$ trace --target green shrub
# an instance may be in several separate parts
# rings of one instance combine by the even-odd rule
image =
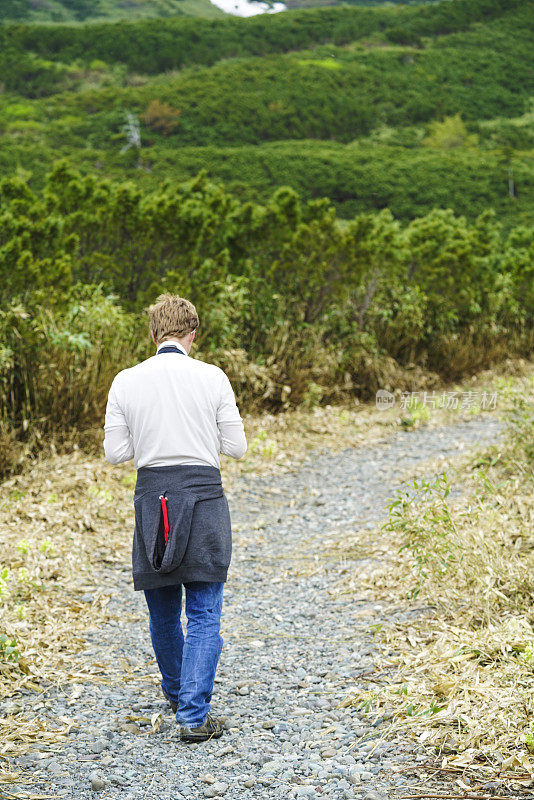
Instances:
[[[288,186],[273,193],[266,203],[242,202],[201,174],[186,183],[145,191],[130,182],[123,183],[81,175],[64,163],[56,164],[43,192],[32,192],[21,178],[5,180],[0,187],[2,226],[0,249],[3,306],[0,312],[0,432],[3,446],[0,468],[9,472],[52,437],[60,444],[92,426],[101,426],[107,391],[115,373],[151,353],[143,310],[162,291],[178,292],[196,303],[201,318],[196,355],[222,366],[231,377],[244,410],[338,401],[355,393],[364,397],[394,381],[407,389],[403,365],[423,364],[448,377],[488,364],[503,351],[525,353],[532,347],[534,297],[527,283],[534,268],[528,229],[519,227],[505,236],[494,214],[486,212],[471,223],[449,211],[436,210],[403,226],[389,211],[360,215],[342,226],[327,200],[304,201]]]
[[[20,654],[17,648],[17,640],[13,637],[9,637],[3,633],[0,636],[0,662],[16,662],[18,659]]]

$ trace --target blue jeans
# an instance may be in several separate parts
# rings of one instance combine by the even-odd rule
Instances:
[[[203,724],[209,711],[216,670],[224,639],[219,634],[224,582],[193,582],[184,584],[186,597],[187,634],[184,638],[181,624],[182,584],[158,588],[144,591],[149,611],[151,640],[156,658],[162,677],[161,686],[169,698],[178,703],[176,722],[193,728]]]

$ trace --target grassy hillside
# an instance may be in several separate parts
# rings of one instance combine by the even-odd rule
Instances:
[[[516,27],[532,29],[531,0],[443,0],[439,3],[408,6],[381,6],[365,8],[334,8],[316,9],[244,19],[228,17],[214,21],[183,19],[179,18],[110,23],[81,26],[50,25],[46,26],[30,25],[6,26],[0,33],[4,47],[20,52],[28,50],[46,59],[67,63],[76,58],[86,63],[96,58],[112,63],[124,63],[130,70],[152,74],[189,65],[212,65],[225,58],[266,55],[289,52],[321,44],[348,45],[354,42],[361,42],[370,46],[387,43],[425,45],[421,37],[435,37],[479,27],[516,11],[521,16]]]
[[[99,425],[111,376],[149,353],[143,309],[163,290],[179,292],[196,302],[202,321],[199,337],[200,354],[227,370],[243,407],[276,409],[369,395],[378,388],[425,389],[508,357],[532,353],[534,315],[532,229],[534,203],[532,25],[534,0],[449,0],[436,4],[311,9],[252,19],[158,19],[122,22],[0,26],[0,166],[4,175],[0,187],[0,473],[16,469],[51,436],[69,442],[91,424]]]
[[[471,220],[490,206],[495,209],[504,226],[532,221],[534,204],[534,165],[531,154],[516,152],[513,159],[513,172],[516,197],[509,197],[508,180],[509,169],[506,154],[494,147],[407,147],[397,144],[364,139],[353,143],[319,142],[310,140],[273,142],[264,145],[185,147],[171,149],[164,144],[147,147],[142,156],[142,167],[138,167],[136,153],[122,154],[117,146],[114,151],[86,147],[80,150],[76,165],[86,174],[105,174],[115,179],[128,178],[143,188],[154,189],[165,179],[181,181],[193,177],[202,169],[243,200],[267,200],[277,185],[293,186],[304,198],[330,198],[341,216],[347,219],[365,211],[389,208],[398,219],[408,220],[426,213],[430,207],[449,207]],[[70,146],[44,149],[37,144],[32,149],[19,145],[0,152],[0,169],[8,174],[16,164],[23,174],[32,175],[32,184],[42,186],[49,164],[62,155],[72,155]],[[504,129],[492,120],[499,131]]]
[[[39,23],[84,22],[107,19],[137,19],[159,17],[180,16],[219,17],[225,14],[208,0],[32,0],[0,0],[0,22],[32,22]]]
[[[118,19],[132,20],[158,17],[165,18],[182,15],[206,17],[225,16],[223,12],[206,0],[0,0],[0,22],[30,22],[35,23],[88,22]],[[338,0],[287,0],[286,5],[290,9],[338,5]],[[383,0],[342,0],[342,5],[365,6],[383,5]],[[390,4],[406,5],[421,4],[418,0],[389,0]]]
[[[4,28],[0,72],[5,91],[0,97],[1,166],[8,173],[21,168],[31,173],[34,185],[42,185],[44,173],[56,157],[72,159],[83,171],[132,178],[151,189],[164,178],[183,180],[204,168],[243,198],[266,198],[279,184],[291,185],[307,198],[329,196],[343,216],[388,207],[400,218],[411,219],[435,207],[449,207],[472,218],[491,205],[507,226],[531,219],[534,201],[532,115],[534,80],[531,53],[534,3],[497,0],[456,0],[416,7],[328,8],[250,19],[195,20],[177,19],[71,26],[17,26]],[[128,146],[124,128],[129,113],[139,127],[140,149]]]

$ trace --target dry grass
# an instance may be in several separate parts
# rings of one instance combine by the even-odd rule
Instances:
[[[69,456],[57,456],[39,463],[30,473],[13,478],[3,484],[0,503],[0,528],[2,532],[2,560],[0,571],[1,634],[6,636],[0,659],[0,700],[26,690],[42,695],[50,685],[105,680],[103,672],[93,665],[84,666],[75,655],[87,645],[81,635],[88,627],[101,624],[106,618],[107,597],[99,587],[98,573],[105,567],[125,561],[130,545],[129,526],[126,522],[131,491],[129,479],[123,482],[125,472],[75,453]],[[29,715],[19,701],[5,705],[6,714],[0,718],[0,782],[9,783],[14,779],[4,758],[22,753],[37,743],[41,746],[63,739],[73,721],[63,718],[60,725],[49,729],[34,712]],[[117,536],[110,552],[109,531],[128,532],[126,536]]]
[[[85,663],[78,656],[85,647],[83,632],[103,624],[108,616],[102,573],[129,565],[132,525],[131,497],[136,475],[131,463],[116,468],[106,463],[100,454],[91,457],[77,450],[37,460],[25,472],[4,482],[0,489],[0,527],[2,539],[1,585],[1,631],[6,637],[0,659],[0,697],[5,713],[0,719],[0,784],[8,784],[18,779],[5,759],[64,739],[73,720],[65,718],[49,729],[27,701],[23,706],[18,699],[8,700],[24,690],[41,699],[51,685],[64,686],[72,683],[72,693],[84,681],[106,681],[108,669]],[[362,445],[372,445],[396,429],[424,424],[437,425],[458,417],[458,411],[432,410],[428,418],[398,409],[380,413],[372,404],[347,407],[332,406],[245,418],[250,450],[241,462],[223,459],[224,484],[229,490],[240,473],[279,473],[297,469],[300,461],[314,448],[328,447],[335,450]],[[498,386],[504,370],[499,373],[486,373],[469,384],[480,388]],[[511,677],[511,688],[519,684],[527,665],[509,653],[503,657],[520,670]],[[520,375],[533,370],[526,362],[509,362],[503,373]],[[102,433],[86,432],[85,445],[101,448]],[[518,492],[513,503],[506,503],[507,514],[523,514]],[[445,650],[436,650],[436,660],[455,640],[444,640]],[[522,628],[512,641],[527,641]],[[473,655],[465,663],[474,670],[478,663]],[[405,633],[391,631],[392,643]],[[426,681],[425,673],[416,672],[417,680]],[[475,407],[459,413],[479,413]],[[492,513],[502,513],[498,503]],[[517,559],[522,552],[516,548]]]
[[[375,680],[366,691],[354,691],[347,696],[346,705],[358,705],[372,713],[385,709],[393,713],[386,736],[401,730],[429,748],[439,769],[449,775],[464,775],[463,789],[494,778],[503,779],[514,792],[534,784],[534,671],[534,458],[534,379],[526,377],[508,389],[508,412],[518,421],[504,445],[490,447],[483,457],[471,458],[436,482],[419,477],[390,509],[390,521],[380,532],[380,544],[370,536],[364,544],[359,536],[338,551],[341,556],[349,557],[352,549],[374,551],[378,566],[342,588],[348,595],[365,587],[373,597],[388,597],[392,609],[413,609],[412,620],[405,622],[386,622],[375,634],[391,648],[387,662],[376,665],[389,677]],[[462,485],[465,495],[453,503],[448,493],[451,484]]]

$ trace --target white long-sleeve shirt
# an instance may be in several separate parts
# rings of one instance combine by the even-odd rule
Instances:
[[[106,411],[104,449],[107,460],[115,464],[134,458],[135,468],[185,464],[204,464],[220,468],[220,452],[238,459],[246,453],[247,445],[243,424],[229,379],[219,367],[188,357],[183,347],[175,341],[168,340],[157,348],[173,344],[180,349],[182,353],[166,353],[153,356],[140,363],[117,374],[110,388]]]

